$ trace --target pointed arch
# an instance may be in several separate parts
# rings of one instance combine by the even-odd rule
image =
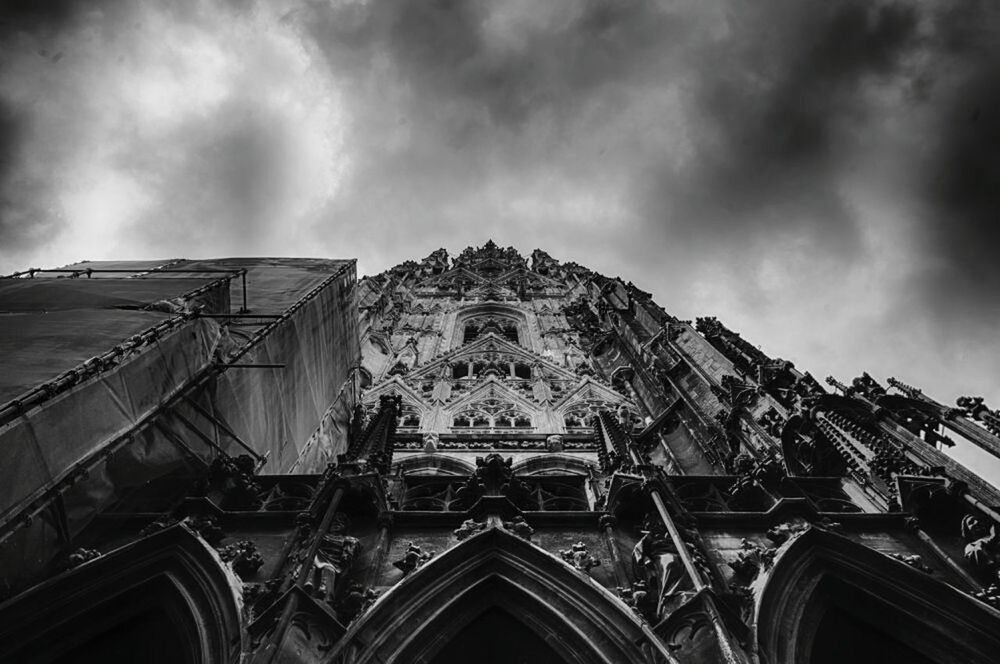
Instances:
[[[45,661],[99,657],[100,648],[110,648],[117,657],[125,646],[145,647],[155,658],[150,661],[202,662],[212,664],[238,662],[243,648],[239,601],[235,590],[239,582],[219,559],[214,550],[185,527],[178,524],[127,545],[47,581],[0,607],[0,661]],[[128,658],[143,658],[133,651]]]
[[[629,398],[610,388],[594,380],[589,376],[584,378],[570,390],[554,405],[554,409],[561,414],[581,404],[585,404],[591,401],[603,401],[614,405],[625,404],[633,410],[637,410],[635,405]]]
[[[578,375],[536,352],[513,343],[491,332],[466,345],[446,351],[428,363],[414,369],[409,376],[413,379],[421,379],[441,374],[442,366],[488,354],[504,355],[522,363],[540,368],[543,374],[551,378],[570,380],[578,380]]]
[[[394,472],[400,472],[407,475],[427,475],[468,476],[473,474],[477,468],[471,463],[438,453],[424,454],[411,455],[400,458],[391,465]]]
[[[514,617],[569,661],[590,664],[613,662],[651,662],[642,644],[645,639],[639,620],[602,587],[538,547],[499,528],[489,528],[436,557],[384,594],[363,618],[354,624],[339,645],[339,655],[349,651],[357,644],[365,644],[351,661],[361,664],[380,662],[411,662],[417,664],[431,662],[465,627],[490,610],[500,609]]]
[[[865,655],[877,656],[879,651],[893,652],[895,660],[944,663],[994,662],[1000,649],[1000,613],[932,576],[839,535],[814,528],[801,535],[780,552],[758,595],[754,628],[762,659],[772,664],[808,664],[812,662],[837,661],[829,646],[863,639],[868,650],[856,648],[855,662],[862,662]]]
[[[590,470],[594,467],[594,463],[588,463],[587,459],[560,453],[551,453],[543,455],[532,456],[513,464],[512,469],[514,473],[525,476],[537,475],[559,471],[563,473],[584,476],[589,476]]]

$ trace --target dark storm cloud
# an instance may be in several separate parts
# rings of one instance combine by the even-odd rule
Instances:
[[[512,20],[506,35],[496,25],[506,17],[493,3],[463,2],[349,4],[337,10],[324,2],[297,16],[329,58],[332,67],[362,74],[382,57],[394,65],[392,84],[419,90],[418,97],[399,109],[400,118],[455,148],[503,159],[504,141],[530,132],[533,124],[556,119],[547,140],[553,150],[535,161],[552,160],[558,168],[576,168],[582,159],[603,162],[606,170],[628,173],[636,211],[647,226],[664,228],[672,237],[704,244],[791,231],[807,236],[817,245],[849,255],[858,250],[853,213],[839,192],[838,172],[849,165],[870,115],[884,109],[871,109],[865,85],[917,78],[903,62],[920,44],[917,6],[894,3],[772,1],[752,4],[727,3],[710,10],[687,3],[591,2],[568,5],[546,17],[538,7],[520,6],[521,22]],[[606,126],[627,107],[649,103],[628,98],[638,91],[676,90],[685,115],[677,132],[688,154],[681,159],[663,144],[642,141],[659,108],[636,127]],[[605,134],[601,151],[565,150],[560,143]],[[448,159],[439,157],[422,168],[454,176]],[[588,118],[581,111],[589,104],[603,104],[598,116]],[[463,167],[458,178],[479,176]]]
[[[18,112],[0,99],[0,210],[8,213],[0,216],[0,246],[4,245],[20,247],[32,243],[30,236],[32,230],[30,225],[22,223],[13,212],[12,207],[21,201],[14,200],[18,194],[14,180],[21,154],[23,136],[27,126],[27,120],[23,113]]]
[[[694,159],[683,165],[684,173],[664,173],[663,209],[687,235],[703,235],[714,241],[726,235],[742,242],[761,233],[768,235],[792,230],[810,235],[828,251],[857,252],[856,219],[838,190],[838,171],[848,165],[859,130],[863,131],[872,110],[864,84],[908,76],[902,61],[918,45],[917,10],[911,5],[858,2],[768,2],[761,4],[735,4],[727,14],[727,35],[699,44],[695,52],[699,74],[695,77],[691,111],[698,119],[694,126]]]
[[[441,100],[461,99],[485,111],[488,125],[515,129],[535,115],[552,110],[568,116],[582,97],[608,82],[627,84],[669,52],[684,28],[683,18],[656,8],[653,4],[633,1],[617,2],[554,3],[549,11],[523,3],[500,4],[454,0],[419,3],[405,3],[377,0],[366,5],[348,4],[338,9],[327,3],[313,3],[304,24],[331,59],[333,68],[370,66],[372,56],[387,55],[398,68],[403,82],[419,85],[420,95]]]
[[[968,3],[939,14],[940,37],[945,55],[951,57],[948,80],[938,81],[942,110],[930,128],[924,181],[920,182],[930,207],[925,234],[926,252],[931,257],[924,285],[937,312],[942,316],[974,314],[992,326],[996,326],[1000,305],[1000,261],[996,261],[996,249],[1000,244],[1000,41],[1000,13],[994,3]]]
[[[996,13],[993,3],[794,0],[637,2],[533,0],[423,2],[296,0],[249,3],[247,2],[19,3],[0,20],[0,99],[9,166],[0,181],[0,260],[7,268],[77,259],[81,251],[142,255],[210,253],[353,255],[369,273],[444,245],[453,251],[491,236],[526,251],[540,245],[554,255],[634,280],[681,317],[717,313],[736,327],[818,372],[894,371],[923,349],[937,349],[924,375],[935,377],[959,365],[985,382],[1000,370],[1000,360],[970,361],[990,355],[1000,271],[992,255],[997,239],[1000,104]]]
[[[43,2],[39,2],[32,0],[7,0],[0,7],[0,27],[8,34],[12,32],[42,30],[48,31],[57,30],[73,22],[87,4],[79,0],[54,0]]]

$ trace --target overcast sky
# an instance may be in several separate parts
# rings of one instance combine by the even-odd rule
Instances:
[[[993,0],[903,2],[774,0],[407,2],[356,1],[166,2],[5,0],[0,17],[0,271],[88,259],[264,254],[357,257],[363,275],[446,246],[452,253],[490,238],[528,253],[534,248],[633,281],[679,318],[714,315],[764,349],[818,375],[897,377],[950,404],[963,393],[981,394],[1000,408],[1000,360],[996,338],[1000,294],[1000,5]]]

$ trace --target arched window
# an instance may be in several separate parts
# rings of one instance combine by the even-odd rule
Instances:
[[[613,410],[613,407],[604,401],[598,400],[591,400],[589,401],[573,404],[573,406],[564,413],[564,423],[567,431],[590,431],[592,427],[592,419],[596,414],[602,410]]]
[[[490,414],[474,410],[466,410],[456,415],[453,419],[453,427],[460,428],[490,428],[492,425]]]
[[[493,333],[516,344],[520,343],[517,323],[509,318],[491,315],[484,315],[469,319],[465,323],[463,333],[463,343],[469,343],[486,334]]]
[[[474,404],[469,408],[455,415],[453,419],[453,428],[498,429],[530,429],[533,425],[530,415],[516,407],[513,403],[505,402],[495,399],[490,399]]]
[[[20,595],[0,608],[0,661],[91,662],[128,661],[227,664],[240,660],[240,603],[234,593],[231,574],[208,545],[184,526],[177,524],[130,543]]]
[[[569,573],[561,561],[529,542],[497,527],[469,538],[430,559],[421,569],[388,591],[393,601],[381,601],[360,617],[345,637],[327,654],[327,661],[346,661],[345,654],[358,653],[349,659],[356,664],[383,662],[425,662],[436,664],[469,660],[469,652],[498,655],[495,661],[570,662],[630,662],[648,664],[654,661],[639,619],[622,603],[581,574]],[[496,617],[495,610],[508,612],[502,618]]]
[[[782,547],[758,594],[757,635],[761,659],[776,664],[829,664],[846,661],[868,664],[890,660],[920,663],[955,662],[995,663],[1000,641],[997,635],[995,614],[989,607],[932,575],[900,563],[887,555],[830,532],[812,528]],[[864,644],[851,649],[848,644]]]
[[[420,425],[421,419],[419,411],[413,406],[408,404],[403,404],[398,421],[398,427],[401,429],[417,429]]]
[[[496,415],[494,419],[494,428],[531,428],[531,418],[522,412],[517,410],[509,410]]]

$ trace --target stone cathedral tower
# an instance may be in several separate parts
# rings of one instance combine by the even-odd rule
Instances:
[[[714,318],[676,320],[636,287],[535,250],[529,258],[490,242],[451,258],[444,249],[355,283],[352,263],[243,260],[109,268],[82,291],[108,289],[162,308],[166,291],[178,321],[161,333],[160,358],[133,373],[137,382],[180,353],[188,372],[147,412],[109,433],[82,427],[73,440],[89,440],[86,453],[50,460],[39,485],[5,493],[0,552],[9,599],[0,606],[0,661],[119,661],[403,663],[714,662],[743,663],[994,662],[1000,660],[1000,492],[941,451],[957,437],[1000,455],[1000,414],[973,397],[948,408],[894,378],[884,387],[865,373],[848,385],[827,378],[829,388],[782,359],[769,357]],[[121,352],[66,388],[51,380],[1,410],[0,442],[13,441],[27,422],[42,453],[61,442],[44,436],[49,401],[85,398],[90,380],[115,393],[114,377],[153,350]],[[36,270],[0,282],[0,301],[23,301],[26,289],[66,290],[49,275]],[[102,266],[83,264],[64,269],[76,297]],[[177,285],[200,271],[213,273],[208,285]],[[129,271],[128,285],[110,277]]]

